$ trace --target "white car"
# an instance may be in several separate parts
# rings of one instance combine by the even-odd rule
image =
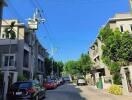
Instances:
[[[78,86],[81,85],[86,85],[86,80],[83,78],[78,78],[77,80],[77,84]]]

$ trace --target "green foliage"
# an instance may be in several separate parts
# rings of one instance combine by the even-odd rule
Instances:
[[[113,83],[119,85],[121,85],[122,84],[121,77],[119,73],[117,73],[113,75]]]
[[[82,69],[83,75],[85,75],[90,72],[92,65],[93,64],[88,54],[82,54],[79,60],[80,65]]]
[[[9,27],[5,28],[4,32],[5,31],[6,38],[9,39],[15,39],[16,37],[16,35],[14,31],[13,30],[14,24],[15,26],[15,21],[11,22],[11,24]]]
[[[110,31],[112,30],[108,28],[105,28],[101,30],[100,37],[102,37],[102,42],[103,40],[104,45],[102,45],[103,55],[102,53],[102,58],[103,62],[109,66],[111,71],[113,72],[115,70],[116,73],[117,69],[113,66],[118,66],[129,65],[129,62],[132,62],[132,34],[129,34],[129,32],[123,32],[125,33],[120,32],[118,28],[114,30],[116,31],[112,32],[114,31]],[[104,32],[108,32],[106,34],[102,33]],[[107,35],[108,34],[110,35]],[[104,37],[106,38],[103,38]]]
[[[103,50],[102,57],[102,61],[108,66],[110,70],[113,75],[113,80],[115,84],[121,84],[121,79],[119,74],[120,72],[120,66],[124,66],[129,65],[130,62],[132,62],[132,34],[131,34],[128,32],[120,32],[118,28],[113,31],[108,27],[106,27],[102,29],[101,28],[99,36],[102,41],[104,45],[102,45],[102,52]]]
[[[48,77],[51,73],[52,69],[52,59],[47,57],[46,59],[45,57],[45,66],[46,74]]]
[[[17,80],[18,81],[24,81],[28,79],[26,77],[22,75],[18,75]]]
[[[77,61],[69,61],[65,64],[65,68],[64,69],[68,74],[75,75],[79,74],[80,72],[81,71]]]
[[[79,60],[77,61],[69,61],[66,63],[64,68],[66,68],[64,70],[68,73],[72,75],[78,76],[82,75],[86,76],[85,75],[90,72],[92,65],[93,64],[88,54],[82,54]]]
[[[57,76],[61,76],[63,71],[63,66],[64,66],[63,62],[59,61],[53,61],[53,66],[54,72]]]
[[[108,36],[109,38],[109,35],[113,33],[111,29],[110,30],[109,26],[105,26],[107,27],[102,28],[99,33],[99,37],[101,41],[106,41],[107,39]]]
[[[63,66],[64,66],[63,62],[59,61],[56,61],[52,58],[47,57],[46,59],[45,57],[45,65],[46,75],[49,76],[51,75],[52,69],[52,65],[53,67],[54,74],[56,74],[60,76],[61,76],[61,75],[63,71]]]

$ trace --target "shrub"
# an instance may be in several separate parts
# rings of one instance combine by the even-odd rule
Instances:
[[[120,73],[117,72],[116,74],[113,74],[113,83],[117,85],[121,85],[122,83]]]
[[[122,90],[121,86],[117,85],[113,85],[109,87],[108,90],[109,93],[117,95],[122,95]]]

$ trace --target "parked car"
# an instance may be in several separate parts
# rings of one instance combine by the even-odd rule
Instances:
[[[55,80],[51,79],[49,79],[44,83],[44,87],[47,89],[53,89],[57,88],[57,82],[56,84]]]
[[[64,82],[69,83],[70,81],[70,77],[67,76],[63,77],[64,81]]]
[[[65,84],[64,83],[64,81],[63,77],[61,77],[59,78],[60,84],[61,85]]]
[[[10,100],[14,100],[25,99],[23,100],[27,99],[32,100],[37,100],[41,99],[45,97],[45,88],[42,87],[38,81],[34,80],[32,81],[27,81],[21,82],[17,82],[11,85],[11,86],[8,91],[7,95],[7,99]]]
[[[57,84],[58,87],[60,85],[60,81],[57,77],[55,80]]]
[[[86,85],[87,84],[86,80],[82,77],[81,77],[77,79],[77,83],[78,87],[80,85]]]

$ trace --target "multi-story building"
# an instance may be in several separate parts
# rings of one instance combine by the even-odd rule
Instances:
[[[35,31],[31,30],[28,29],[25,24],[21,23],[17,20],[3,20],[2,23],[1,31],[0,36],[0,72],[1,70],[4,74],[5,82],[8,80],[6,76],[7,74],[10,78],[10,81],[14,82],[17,81],[17,76],[23,76],[27,78],[28,79],[32,79],[35,77],[36,77],[42,82],[45,74],[44,61],[45,57],[47,54],[46,50],[40,43],[35,34]],[[6,36],[5,29],[9,27],[11,27],[10,26],[12,22],[15,22],[15,24],[13,28],[13,30],[15,33],[16,38],[14,39],[7,39]]]
[[[108,71],[108,67],[102,62],[101,58],[102,54],[102,50],[101,47],[103,43],[102,43],[98,37],[97,37],[95,41],[92,45],[89,50],[89,54],[91,58],[94,63],[94,67],[95,69],[91,72],[94,72],[95,77],[95,81],[98,82],[99,78],[100,75],[102,77],[103,87],[103,88],[107,88],[110,84],[111,75],[109,69]],[[107,23],[107,24],[103,27],[108,26],[114,31],[116,28],[120,28],[118,29],[122,32],[129,31],[130,35],[132,32],[132,13],[119,13],[121,14],[116,14],[114,17],[109,19]],[[129,70],[130,71],[131,81],[131,85],[132,83],[132,67],[130,66],[128,67],[121,67],[121,71],[123,74],[122,76],[126,78],[122,78],[123,80],[123,86],[125,86],[125,88],[123,89],[127,89],[126,88],[128,84],[125,73],[125,70]],[[130,0],[131,8],[132,6],[132,0]],[[130,91],[128,89],[126,90],[124,91],[128,91],[126,92]],[[103,76],[102,74],[103,72]]]

